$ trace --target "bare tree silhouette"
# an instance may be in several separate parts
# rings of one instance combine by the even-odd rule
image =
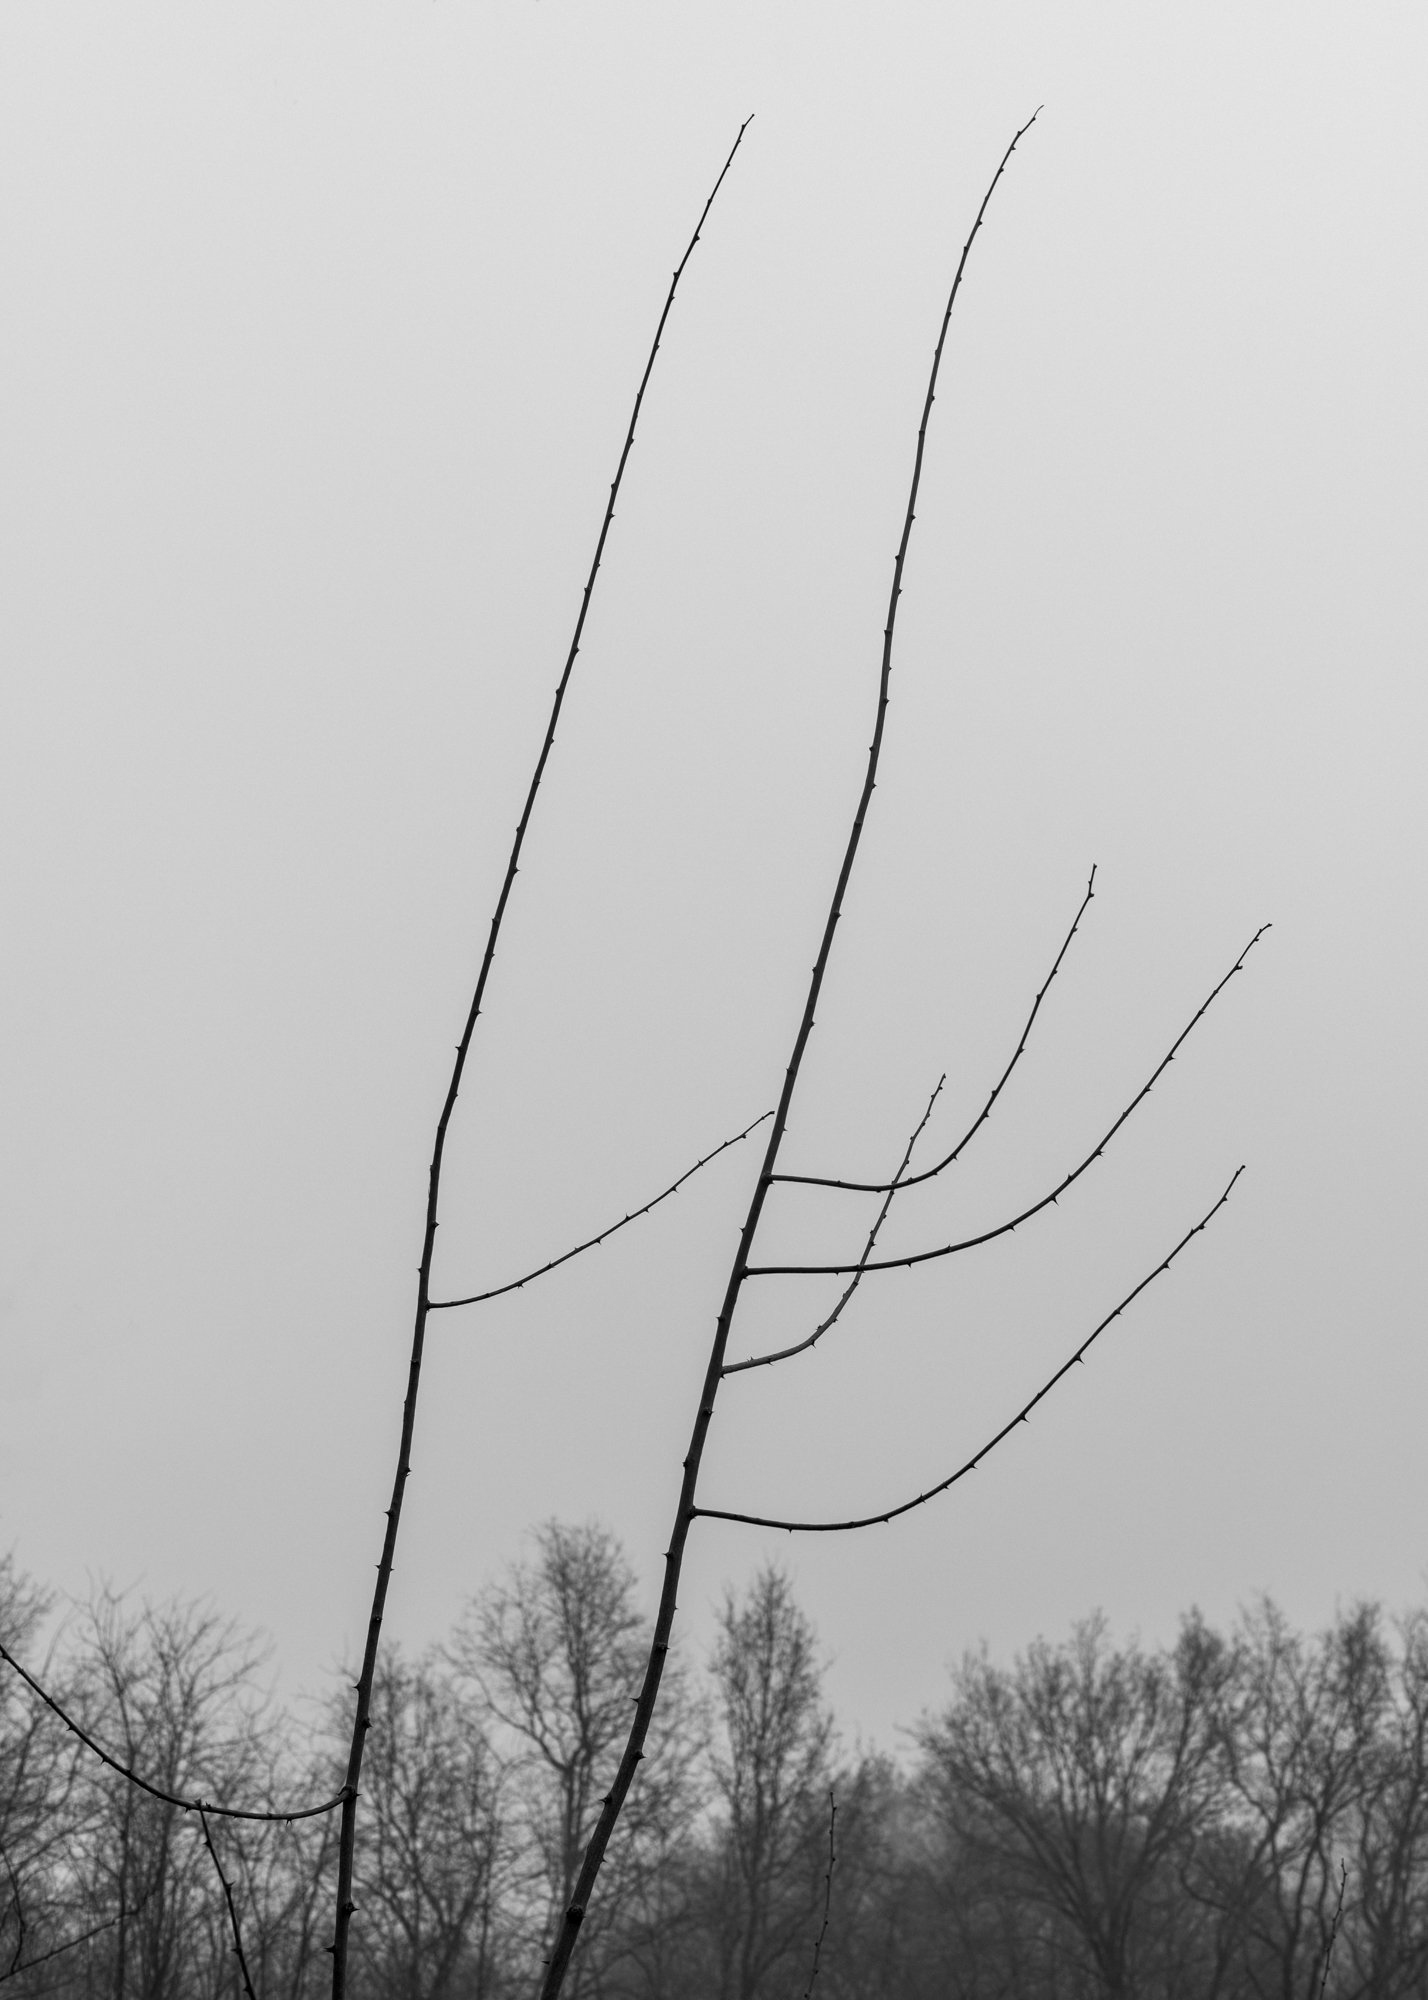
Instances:
[[[1088,1173],[1142,1103],[1244,960],[1254,938],[1207,996],[1140,1091],[1075,1166],[1032,1204],[978,1235],[894,1256],[875,1255],[882,1226],[898,1193],[934,1178],[960,1157],[987,1120],[1023,1054],[1036,1019],[1093,895],[1094,869],[1079,910],[1040,990],[1005,1069],[970,1128],[944,1158],[913,1172],[913,1158],[942,1088],[939,1081],[891,1179],[785,1173],[778,1165],[790,1111],[877,780],[887,715],[897,618],[937,384],[953,312],[971,253],[992,198],[1034,116],[1015,133],[991,179],[955,268],[927,382],[882,637],[873,727],[866,765],[776,1108],[705,1154],[663,1190],[585,1241],[506,1283],[442,1300],[430,1296],[445,1147],[531,820],[548,766],[649,383],[678,287],[749,123],[741,127],[673,275],[637,392],[571,638],[505,869],[435,1132],[430,1164],[410,1359],[394,1475],[355,1696],[344,1782],[336,1795],[306,1806],[262,1810],[212,1801],[186,1783],[182,1768],[148,1776],[131,1741],[116,1755],[1,1644],[2,1657],[88,1749],[158,1805],[196,1816],[232,1917],[233,1949],[247,1978],[237,1913],[208,1822],[221,1818],[268,1820],[340,1812],[332,1966],[333,2000],[346,2000],[362,1759],[372,1723],[382,1626],[411,1460],[427,1326],[431,1313],[471,1306],[534,1281],[665,1202],[699,1168],[767,1122],[765,1148],[720,1305],[685,1456],[656,1619],[623,1751],[582,1854],[561,1861],[561,1896],[541,1997],[553,2000],[564,1982],[609,1844],[649,1742],[672,1637],[680,1576],[690,1530],[700,1516],[808,1532],[842,1532],[893,1519],[943,1493],[1022,1423],[1118,1315],[1173,1262],[1225,1203],[1236,1179],[973,1458],[938,1484],[866,1516],[824,1521],[784,1520],[698,1503],[699,1474],[723,1378],[776,1364],[810,1350],[833,1325],[865,1279],[888,1270],[951,1257],[1002,1237],[1053,1205]],[[781,1183],[885,1197],[859,1254],[850,1261],[801,1265],[754,1262],[756,1240],[769,1198]],[[738,1306],[748,1281],[837,1274],[849,1280],[834,1310],[806,1336],[768,1353],[730,1359],[729,1348]]]

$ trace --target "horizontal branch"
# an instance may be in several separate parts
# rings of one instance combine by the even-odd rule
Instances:
[[[1044,999],[1059,970],[1093,895],[1096,868],[1093,864],[1084,896],[1071,926],[1046,979],[1037,993],[1014,1053],[979,1114],[952,1150],[935,1165],[896,1184],[904,1189],[936,1177],[957,1160],[988,1117],[1026,1049],[1034,1022]],[[890,1192],[895,1183],[869,1183],[831,1177],[779,1172],[770,1177],[771,1181],[873,1193]]]
[[[347,1795],[346,1788],[319,1804],[280,1811],[261,1811],[232,1808],[216,1805],[198,1796],[187,1798],[167,1791],[149,1782],[108,1752],[81,1726],[4,1645],[0,1643],[0,1659],[18,1675],[71,1733],[105,1765],[138,1789],[160,1801],[190,1812],[261,1823],[285,1823],[322,1816],[343,1804]]]
[[[482,1303],[523,1287],[593,1247],[597,1247],[628,1224],[641,1218],[678,1191],[693,1175],[723,1152],[743,1140],[755,1129],[774,1114],[767,1110],[739,1133],[726,1140],[696,1162],[658,1195],[636,1210],[629,1212],[595,1236],[577,1245],[521,1277],[480,1293],[447,1300],[431,1300],[428,1309],[433,1312]]]
[[[1027,1421],[1032,1411],[1082,1358],[1097,1338],[1154,1280],[1166,1270],[1196,1235],[1202,1232],[1227,1200],[1244,1168],[1238,1168],[1216,1203],[1180,1240],[1167,1256],[1099,1323],[1075,1351],[1013,1417],[976,1454],[939,1484],[896,1506],[865,1517],[838,1521],[798,1521],[697,1506],[693,1510],[694,1515],[790,1532],[826,1533],[850,1531],[886,1523],[935,1499],[972,1471],[1019,1425]]]
[[[918,1140],[930,1119],[938,1097],[945,1084],[945,1072],[934,1088],[922,1117],[909,1139],[897,1174],[887,1188],[882,1205],[870,1229],[862,1257],[856,1270],[830,1314],[803,1340],[787,1348],[724,1365],[720,1372],[722,1376],[770,1365],[810,1349],[835,1325],[857,1289],[895,1195],[906,1183],[903,1178]]]
[[[1270,926],[1260,926],[1229,971],[1215,986],[1145,1084],[1088,1155],[1049,1192],[1010,1219],[969,1238],[894,1258],[871,1260],[859,1264],[747,1266],[744,1275],[750,1278],[786,1275],[812,1276],[843,1275],[855,1271],[862,1273],[907,1268],[972,1249],[1003,1236],[1052,1205],[1100,1158],[1114,1137],[1147,1096],[1230,979],[1241,970],[1250,951]]]

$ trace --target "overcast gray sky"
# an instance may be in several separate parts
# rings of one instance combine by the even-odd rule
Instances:
[[[0,852],[0,1538],[43,1580],[203,1592],[271,1634],[285,1687],[313,1687],[363,1630],[396,1443],[431,1133],[494,894],[667,278],[742,117],[757,113],[672,315],[458,1118],[437,1264],[440,1290],[496,1282],[611,1220],[774,1101],[859,780],[924,375],[955,256],[1011,131],[1044,103],[997,196],[955,319],[907,578],[885,766],[791,1127],[789,1166],[886,1175],[944,1068],[938,1133],[967,1122],[1009,1053],[1095,862],[1099,892],[1013,1086],[955,1178],[908,1203],[888,1242],[945,1241],[1042,1192],[1097,1139],[1261,921],[1275,925],[1105,1161],[1052,1213],[981,1256],[873,1282],[816,1354],[725,1385],[705,1474],[709,1504],[815,1513],[879,1507],[942,1476],[995,1428],[1248,1163],[1230,1206],[1025,1428],[953,1495],[898,1526],[812,1545],[702,1524],[681,1596],[696,1643],[724,1584],[779,1554],[822,1633],[843,1718],[881,1741],[941,1695],[947,1661],[983,1637],[1004,1653],[1092,1608],[1159,1638],[1192,1601],[1219,1619],[1262,1588],[1310,1623],[1361,1592],[1402,1604],[1425,1592],[1424,726],[1428,20],[1419,5],[782,0],[108,8],[48,0],[0,14]],[[652,1598],[705,1350],[757,1154],[740,1148],[620,1240],[500,1307],[435,1322],[388,1630],[421,1644],[552,1515],[611,1522]],[[864,1204],[779,1195],[766,1246],[855,1251]],[[760,1289],[736,1347],[804,1329],[837,1289],[777,1280]]]

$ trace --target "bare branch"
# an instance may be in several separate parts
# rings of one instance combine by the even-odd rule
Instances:
[[[290,1810],[260,1811],[219,1806],[196,1797],[188,1798],[169,1792],[151,1783],[105,1750],[1,1643],[0,1659],[10,1666],[71,1733],[105,1765],[138,1789],[158,1800],[186,1811],[206,1811],[214,1816],[263,1823],[285,1823],[322,1816],[343,1804],[347,1795],[345,1789],[323,1802]]]
[[[1347,1863],[1341,1859],[1341,1869],[1335,1908],[1324,1952],[1322,1977],[1320,1984],[1318,2000],[1325,2000],[1327,1984],[1331,1968],[1333,1953],[1342,1915],[1343,1903],[1347,1879]]]
[[[1027,1421],[1032,1411],[1079,1361],[1098,1337],[1162,1273],[1166,1271],[1193,1238],[1205,1229],[1223,1205],[1244,1169],[1238,1168],[1216,1203],[1183,1237],[1162,1261],[1126,1295],[1030,1399],[975,1455],[940,1483],[909,1500],[867,1517],[838,1521],[797,1521],[696,1506],[694,1512],[701,1517],[796,1532],[823,1533],[849,1531],[886,1523],[925,1504],[945,1492],[978,1466],[1017,1426]]]
[[[828,1838],[828,1864],[825,1873],[825,1898],[821,1926],[814,1941],[811,1969],[803,2000],[810,2000],[819,1975],[821,1950],[827,1934],[831,1911],[831,1881],[837,1858],[835,1840],[837,1806],[834,1791],[829,1788],[830,1815]]]
[[[523,1287],[593,1247],[598,1246],[630,1223],[641,1218],[675,1193],[704,1166],[731,1147],[739,1143],[761,1124],[774,1115],[770,1109],[697,1161],[659,1194],[641,1207],[628,1213],[598,1234],[517,1279],[477,1294],[448,1300],[431,1300],[428,1309],[433,1312],[482,1303]]]
[[[700,1466],[720,1382],[729,1333],[782,1141],[849,883],[875,787],[887,714],[897,610],[914,520],[931,411],[950,322],[970,254],[995,191],[1021,138],[1034,122],[1035,113],[1010,142],[985,193],[957,264],[932,360],[917,437],[907,505],[895,558],[881,651],[875,721],[864,774],[758,1180],[747,1211],[716,1324],[683,1469],[653,1637],[629,1736],[615,1777],[587,1846],[575,1887],[554,1938],[541,1989],[541,2000],[557,2000],[610,1838],[642,1759],[669,1650],[687,1536],[697,1512],[694,1502]]]
[[[744,120],[672,278],[637,392],[570,644],[514,838],[434,1137],[407,1387],[394,1477],[358,1683],[340,1832],[335,1925],[333,1943],[333,2000],[344,2000],[355,1854],[356,1807],[386,1597],[392,1570],[411,1451],[430,1298],[430,1276],[435,1246],[444,1147],[528,828],[550,754],[584,630],[585,623],[645,395],[682,274],[700,239],[700,233],[750,121]]]
[[[0,1855],[3,1859],[11,1890],[12,1901],[17,1923],[17,1940],[8,1972],[13,1975],[19,1968],[23,1953],[26,1924],[20,1881],[4,1843],[0,1841]]]
[[[928,1122],[946,1079],[944,1073],[933,1090],[921,1120],[908,1141],[898,1173],[887,1187],[884,1200],[869,1232],[863,1254],[852,1278],[832,1311],[806,1339],[790,1347],[723,1366],[722,1372],[724,1376],[775,1363],[812,1348],[837,1321],[857,1289],[895,1195],[907,1182],[904,1175],[917,1141]]]
[[[1093,896],[1096,868],[1093,864],[1083,899],[1051,969],[1036,996],[1015,1051],[978,1116],[950,1152],[935,1165],[896,1184],[907,1189],[936,1177],[957,1160],[988,1117],[1026,1049],[1032,1029],[1043,1001],[1059,970]],[[871,1193],[891,1191],[894,1183],[866,1183],[830,1177],[775,1172],[771,1177],[775,1182],[816,1186]]]
[[[1246,957],[1271,925],[1261,925],[1225,976],[1217,983],[1148,1080],[1091,1151],[1051,1191],[1007,1221],[971,1237],[896,1258],[864,1261],[860,1264],[749,1266],[743,1275],[751,1278],[784,1275],[839,1275],[907,1268],[981,1246],[1010,1232],[1051,1205],[1089,1169],[1144,1100],[1230,979],[1243,968]]]
[[[243,1950],[238,1916],[231,1886],[224,1872],[211,1836],[204,1804],[200,1802],[197,1808],[204,1841],[224,1894],[234,1941],[233,1949],[237,1957],[247,2000],[256,2000]]]
[[[0,1974],[0,1985],[71,1950],[114,1927],[122,1920],[118,1915],[104,1921],[21,1964],[15,1965]],[[144,1906],[140,1904],[134,1910],[127,1913],[131,1916]]]

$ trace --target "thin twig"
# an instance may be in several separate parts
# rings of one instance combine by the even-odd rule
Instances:
[[[171,1793],[145,1779],[102,1747],[1,1643],[0,1659],[12,1668],[70,1732],[104,1764],[138,1789],[160,1801],[186,1811],[205,1810],[214,1816],[263,1823],[291,1822],[321,1816],[342,1805],[346,1797],[345,1789],[321,1803],[284,1810],[259,1811],[221,1806]]]
[[[117,1925],[127,1917],[132,1918],[140,1914],[147,1904],[153,1892],[151,1888],[132,1909],[124,1910],[81,1933],[27,1960],[22,1964],[0,1974],[0,1985],[76,1948]]]
[[[234,1941],[233,1948],[237,1957],[247,2000],[256,2000],[242,1946],[240,1926],[231,1886],[222,1868],[211,1834],[204,1805],[200,1803],[197,1809],[204,1840],[224,1894]]]
[[[115,1916],[68,1940],[0,1974],[0,1985],[75,1948],[116,1925],[121,1919]]]
[[[828,1863],[825,1875],[825,1898],[821,1925],[814,1942],[810,1976],[802,2000],[810,2000],[819,1975],[821,1951],[828,1930],[831,1910],[831,1881],[836,1862],[835,1834],[837,1809],[834,1791],[829,1787],[830,1816],[828,1834]]]
[[[1253,947],[1271,926],[1261,925],[1225,976],[1217,983],[1148,1080],[1091,1151],[1051,1191],[1008,1220],[971,1237],[894,1258],[870,1260],[860,1265],[838,1264],[787,1264],[749,1267],[744,1275],[751,1278],[792,1275],[802,1276],[841,1275],[857,1269],[864,1273],[907,1268],[953,1255],[987,1243],[1009,1233],[1056,1202],[1093,1165],[1149,1093],[1225,986],[1240,970]]]
[[[904,1176],[917,1141],[928,1122],[946,1079],[944,1073],[932,1092],[922,1118],[908,1141],[898,1173],[887,1187],[882,1205],[870,1229],[862,1256],[854,1274],[831,1312],[804,1340],[784,1349],[725,1365],[721,1373],[725,1376],[772,1364],[810,1349],[838,1320],[857,1289],[895,1195],[909,1183]]]
[[[8,1973],[13,1974],[18,1968],[23,1952],[26,1925],[20,1881],[4,1843],[0,1841],[0,1854],[3,1858],[10,1885],[17,1926],[17,1940]]]
[[[1245,1168],[1239,1167],[1212,1209],[1183,1236],[1167,1256],[1100,1322],[1073,1353],[1006,1424],[963,1465],[938,1484],[907,1501],[866,1517],[837,1521],[797,1521],[720,1509],[697,1507],[694,1512],[703,1517],[795,1532],[825,1533],[850,1531],[888,1522],[923,1505],[947,1491],[978,1466],[1018,1425],[1027,1422],[1032,1411],[1083,1357],[1101,1333],[1171,1264],[1228,1200],[1233,1187]]]
[[[724,1151],[737,1144],[774,1114],[770,1109],[697,1161],[659,1194],[639,1208],[630,1212],[595,1236],[577,1245],[522,1277],[477,1294],[446,1300],[429,1301],[429,1310],[433,1312],[486,1302],[521,1288],[593,1247],[597,1247],[627,1225],[641,1218],[674,1194],[696,1173]]]
[[[1025,1051],[1033,1026],[1045,997],[1058,973],[1093,896],[1096,868],[1093,864],[1083,899],[1047,977],[1037,994],[1013,1055],[976,1118],[952,1150],[933,1166],[900,1182],[901,1188],[909,1188],[936,1177],[957,1160],[985,1122]],[[779,1172],[771,1177],[775,1182],[816,1186],[868,1193],[888,1191],[892,1184],[862,1182],[830,1177]]]
[[[745,1219],[718,1316],[686,1455],[653,1636],[629,1735],[613,1782],[587,1844],[577,1879],[553,1941],[541,1990],[541,2000],[557,2000],[611,1836],[643,1756],[670,1644],[685,1547],[696,1512],[694,1501],[702,1457],[720,1382],[728,1339],[753,1244],[786,1129],[790,1109],[876,781],[888,705],[896,615],[914,520],[930,416],[950,321],[968,259],[994,193],[1019,142],[1035,117],[1015,133],[988,187],[957,264],[933,356],[917,437],[908,500],[896,555],[883,635],[874,726],[865,771],[760,1172]]]
[[[1347,1862],[1341,1859],[1341,1870],[1336,1904],[1324,1953],[1323,1970],[1319,1992],[1319,2000],[1324,2000],[1331,1966],[1333,1952],[1341,1918],[1347,1878]]]
[[[336,1910],[333,1943],[333,2000],[344,2000],[355,1854],[356,1807],[385,1602],[392,1570],[411,1451],[430,1298],[430,1276],[435,1247],[441,1174],[446,1139],[526,837],[581,643],[586,620],[644,398],[682,274],[700,239],[700,233],[750,121],[745,119],[703,209],[697,226],[674,272],[638,388],[570,644],[515,834],[435,1133],[431,1162],[407,1387],[394,1477],[356,1694],[340,1834]]]

